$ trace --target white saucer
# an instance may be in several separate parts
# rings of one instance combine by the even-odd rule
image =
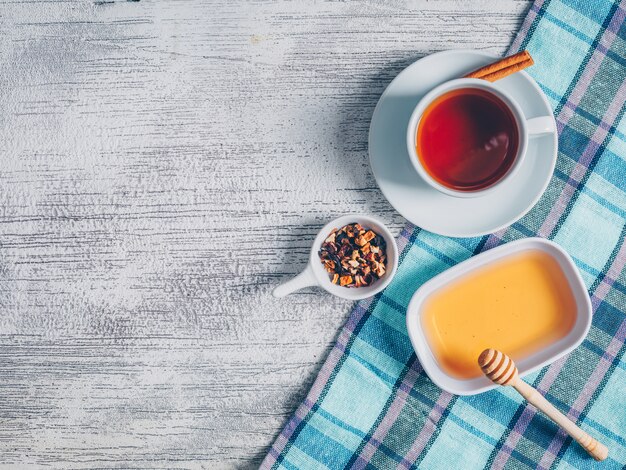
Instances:
[[[511,224],[527,213],[536,203],[547,187],[556,164],[558,140],[556,132],[530,138],[526,157],[516,176],[493,192],[481,197],[471,198],[457,198],[445,195],[426,184],[417,173],[411,164],[406,146],[406,130],[411,113],[422,96],[432,88],[448,80],[461,77],[471,71],[493,61],[495,56],[482,52],[470,50],[451,50],[433,54],[418,60],[400,73],[390,84],[381,97],[375,109],[370,126],[369,139],[370,162],[373,173],[382,192],[394,208],[410,222],[431,232],[452,237],[468,237],[485,235],[494,232]],[[552,110],[547,99],[535,81],[526,72],[519,72],[494,83],[507,92],[518,102],[527,118],[552,115]]]

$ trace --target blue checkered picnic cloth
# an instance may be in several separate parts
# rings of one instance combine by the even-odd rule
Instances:
[[[400,268],[392,284],[380,295],[357,304],[307,396],[271,448],[261,468],[428,468],[456,469],[491,468],[590,468],[597,465],[580,447],[507,386],[477,396],[459,397],[442,391],[429,380],[415,356],[405,329],[405,309],[412,294],[421,283],[459,262],[489,248],[519,238],[536,235],[554,240],[572,255],[586,283],[594,310],[593,324],[585,342],[570,355],[525,378],[574,421],[609,447],[610,456],[601,468],[621,468],[626,462],[626,365],[624,359],[626,332],[626,143],[625,99],[626,95],[626,2],[575,0],[537,1],[533,4],[509,52],[528,49],[537,63],[528,70],[550,99],[560,134],[558,164],[548,189],[532,211],[515,224],[492,235],[471,239],[455,239],[437,236],[409,225],[397,240],[402,254]]]

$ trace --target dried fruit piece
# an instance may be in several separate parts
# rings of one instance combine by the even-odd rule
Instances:
[[[374,273],[380,278],[381,277],[385,274],[385,268],[383,264],[381,263],[379,263],[377,267],[374,269]]]
[[[363,236],[367,242],[371,241],[373,239],[377,236],[374,232],[370,230],[371,231],[366,232],[364,236]]]
[[[341,286],[345,286],[352,283],[353,279],[352,280],[352,276],[348,275],[344,276],[341,276],[340,279],[340,284]]]

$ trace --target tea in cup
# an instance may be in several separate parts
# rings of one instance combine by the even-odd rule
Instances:
[[[417,105],[410,119],[407,134],[407,146],[411,162],[424,181],[441,192],[456,197],[475,197],[491,191],[512,177],[521,165],[526,153],[529,135],[555,132],[555,124],[553,116],[543,116],[527,120],[518,104],[506,93],[489,82],[477,79],[457,79],[442,84],[425,95]]]

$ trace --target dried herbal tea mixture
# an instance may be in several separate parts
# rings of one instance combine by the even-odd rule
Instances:
[[[346,287],[361,287],[370,285],[385,274],[387,257],[386,256],[386,244],[384,238],[372,231],[364,228],[358,222],[344,226],[340,229],[334,229],[322,244],[319,254],[321,260],[333,283]]]

